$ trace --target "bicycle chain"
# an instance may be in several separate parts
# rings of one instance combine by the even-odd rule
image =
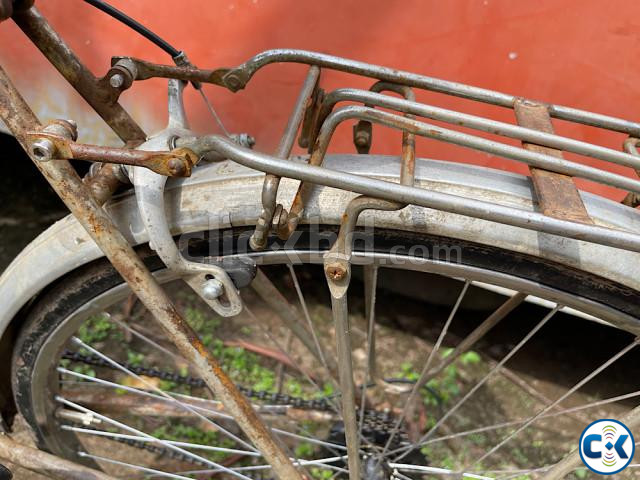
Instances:
[[[294,407],[298,409],[335,412],[335,408],[327,398],[306,399],[286,394],[274,393],[238,386],[237,388],[248,398],[268,402],[273,405]],[[149,367],[134,365],[128,362],[116,362],[122,367],[137,375],[156,378],[194,387],[207,387],[202,379]],[[368,409],[364,411],[364,426],[367,431],[367,436],[376,437],[388,437],[395,428],[396,418],[387,411],[380,411]],[[118,370],[116,366],[97,355],[85,354],[65,349],[61,358],[72,362]],[[113,440],[160,454],[166,453],[172,458],[198,464],[202,462],[172,450],[131,439],[124,439],[112,438]],[[406,433],[401,428],[395,436],[394,445],[398,446],[408,439]]]

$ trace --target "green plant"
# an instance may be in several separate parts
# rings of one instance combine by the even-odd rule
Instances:
[[[228,438],[221,436],[218,432],[210,430],[204,430],[188,425],[180,423],[169,423],[161,426],[154,430],[151,435],[162,440],[178,441],[204,445],[232,448],[234,446],[234,442]],[[214,461],[218,462],[227,458],[230,454],[223,452],[212,452],[208,451],[205,453],[199,453]]]
[[[71,369],[73,372],[85,375],[92,377],[96,377],[96,373],[94,369],[89,365],[83,364],[79,364],[77,365],[76,365]]]
[[[476,352],[472,351],[468,351],[460,355],[459,361],[464,365],[470,365],[477,364],[481,362],[481,358],[479,354]]]
[[[296,446],[295,450],[295,454],[296,458],[311,458],[314,453],[314,448],[312,444],[308,442],[301,442]]]
[[[581,480],[585,479],[586,478],[588,474],[588,470],[585,468],[582,468],[578,469],[573,472],[576,477]]]
[[[135,352],[131,350],[127,350],[127,361],[130,365],[135,366],[139,366],[141,365],[144,358],[144,354]]]
[[[303,392],[303,390],[302,386],[300,382],[294,379],[288,379],[285,383],[285,389],[290,395],[297,396],[301,396]]]
[[[314,479],[321,480],[328,480],[332,478],[333,474],[331,470],[327,469],[323,469],[316,467],[312,467],[310,471],[311,475]]]
[[[91,344],[106,340],[115,330],[115,325],[110,320],[108,314],[102,313],[90,317],[81,325],[76,334],[77,337],[86,344]]]

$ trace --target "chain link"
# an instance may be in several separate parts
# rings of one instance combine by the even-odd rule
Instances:
[[[329,397],[310,399],[306,399],[286,394],[264,391],[238,386],[239,390],[247,397],[274,405],[292,407],[297,409],[330,412],[335,410]],[[202,379],[149,367],[134,365],[128,362],[118,362],[119,365],[137,375],[142,376],[157,378],[179,384],[202,388],[206,386]],[[395,423],[394,417],[390,412],[367,409],[364,413],[364,426],[367,436],[375,437],[388,435],[393,428]],[[61,358],[78,363],[117,370],[115,366],[97,355],[85,354],[65,349]],[[397,443],[406,440],[406,433],[402,431]]]

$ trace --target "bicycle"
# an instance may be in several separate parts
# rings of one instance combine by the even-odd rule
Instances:
[[[75,122],[61,119],[42,125],[0,68],[0,116],[73,215],[51,227],[11,264],[0,280],[2,329],[18,330],[13,348],[12,385],[16,405],[42,449],[107,473],[66,465],[65,478],[110,478],[134,474],[178,478],[219,475],[246,479],[263,472],[281,478],[414,478],[428,474],[474,478],[563,478],[581,467],[577,452],[544,452],[542,465],[521,465],[503,451],[518,436],[639,395],[636,391],[569,407],[565,400],[637,346],[640,295],[636,267],[640,250],[639,180],[563,159],[563,151],[639,169],[640,123],[299,49],[266,51],[233,68],[205,70],[193,66],[185,55],[136,22],[98,0],[90,2],[138,31],[169,53],[176,65],[157,64],[130,57],[115,57],[105,77],[94,77],[30,2],[2,2],[4,10],[124,142],[122,149],[78,143]],[[628,343],[555,398],[529,391],[535,414],[478,426],[464,421],[469,401],[507,374],[504,365],[550,322],[564,315],[605,322],[629,334]],[[271,63],[299,63],[309,68],[277,151],[272,156],[255,150],[249,134],[195,136],[190,130],[182,101],[182,90],[208,83],[236,91],[245,87],[259,69]],[[432,344],[421,343],[396,358],[383,348],[388,331],[378,315],[398,317],[387,305],[416,306],[411,283],[455,292],[439,302],[451,308],[433,321],[441,326]],[[168,128],[148,138],[117,101],[135,82],[156,77],[168,79]],[[530,166],[531,179],[482,168],[416,158],[415,136],[422,136],[519,161]],[[515,311],[532,303],[544,312],[498,362],[485,359],[475,351],[489,332]],[[514,109],[518,124],[508,124],[414,101],[417,88]],[[552,118],[594,126],[629,135],[622,152],[553,134]],[[482,298],[495,308],[452,348],[444,349],[467,297]],[[319,84],[322,68],[372,78],[371,90],[346,88],[324,93]],[[374,124],[401,131],[401,153],[397,158],[370,155]],[[577,191],[571,177],[583,178],[630,192],[622,204]],[[342,122],[354,120],[355,155],[326,155],[333,133]],[[419,120],[441,122],[520,141],[522,148]],[[303,294],[304,287],[327,284],[331,307]],[[90,173],[81,180],[68,160],[94,161]],[[464,364],[478,376],[467,390],[459,369]],[[310,152],[308,158],[290,158],[295,140]],[[637,426],[636,409],[623,417],[630,428]],[[448,442],[467,442],[458,454]],[[365,295],[354,294],[354,283],[362,283]],[[397,364],[380,360],[380,351]],[[341,101],[358,104],[336,109]]]

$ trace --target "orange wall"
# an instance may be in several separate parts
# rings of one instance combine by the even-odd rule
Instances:
[[[328,1],[242,0],[130,1],[112,0],[113,4],[153,29],[175,46],[186,51],[195,64],[209,68],[236,65],[262,50],[283,47],[310,49],[530,97],[633,119],[638,117],[640,10],[637,0],[411,0]],[[257,148],[271,152],[276,145],[306,67],[273,65],[258,73],[244,91],[233,94],[213,85],[206,88],[229,131],[252,133],[258,140]],[[44,14],[96,74],[105,74],[111,55],[132,55],[159,62],[169,62],[167,55],[125,27],[79,0],[53,0],[35,2]],[[81,136],[88,141],[114,141],[110,137],[96,134],[97,118],[87,113],[80,99],[64,85],[60,77],[9,20],[0,24],[0,61],[43,118],[63,116],[79,119]],[[123,95],[122,101],[149,133],[165,123],[164,104],[166,81],[151,80],[140,83]],[[419,156],[469,162],[526,173],[526,166],[421,138],[417,146]],[[420,91],[419,100],[512,122],[514,114],[509,110],[477,104]],[[556,121],[557,131],[619,149],[624,136]],[[215,131],[215,126],[193,90],[187,97],[188,108],[195,127],[201,131]],[[326,89],[350,86],[368,88],[373,81],[327,72],[321,81]],[[380,131],[374,134],[374,152],[398,153],[400,143],[399,132]],[[351,152],[350,125],[342,125],[331,150]],[[616,198],[622,198],[622,192],[598,188]],[[633,174],[624,167],[607,167],[614,171]],[[580,159],[588,164],[599,164],[592,160]],[[593,190],[593,186],[582,182],[581,186]]]

